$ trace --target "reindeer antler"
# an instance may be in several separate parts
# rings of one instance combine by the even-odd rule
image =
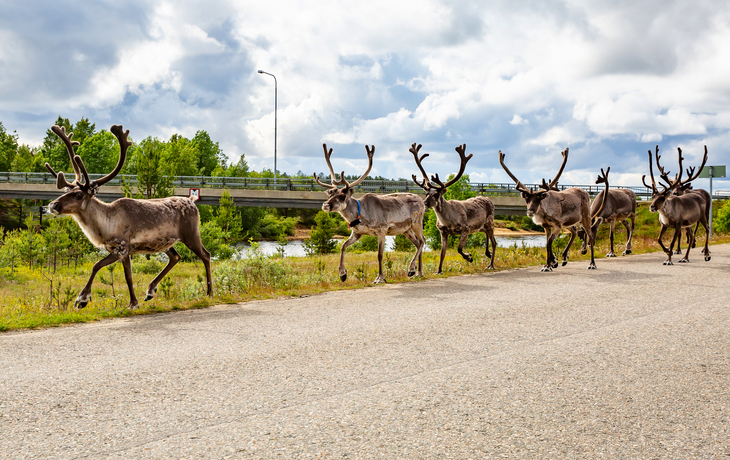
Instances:
[[[375,150],[375,146],[365,146],[369,162],[367,170],[361,177],[351,184],[346,180],[344,171],[341,172],[339,179],[336,179],[336,175],[332,166],[330,159],[333,151],[330,147],[328,151],[326,144],[323,144],[325,158],[329,168],[331,176],[331,181],[332,185],[328,185],[320,181],[315,172],[313,175],[315,181],[320,185],[329,189],[337,188],[338,185],[343,185],[346,187],[354,187],[360,184],[370,172],[373,162],[373,157]]]
[[[504,160],[505,155],[500,149],[499,154],[499,161],[501,165],[506,172],[512,179],[516,184],[516,190],[528,193],[532,193],[532,191],[522,184],[511,172],[506,166],[503,160]]]
[[[687,169],[687,173],[689,177],[684,181],[680,181],[680,186],[684,187],[685,186],[697,178],[702,171],[707,161],[708,157],[708,153],[706,145],[704,147],[704,154],[702,162],[699,168],[695,174],[694,172],[696,168],[692,167]],[[680,157],[681,155],[681,149],[680,151]]]
[[[375,146],[369,147],[367,144],[365,147],[367,156],[369,161],[367,170],[356,181],[350,184],[346,185],[350,187],[355,187],[361,183],[368,175],[372,168],[373,162],[373,158],[375,151]],[[344,181],[344,170],[343,172],[342,177]]]
[[[90,185],[93,189],[105,184],[115,177],[121,170],[125,161],[128,147],[132,145],[132,142],[128,140],[129,130],[124,131],[122,125],[114,125],[110,128],[110,132],[118,139],[120,146],[120,156],[116,165],[112,172],[101,178],[93,181]]]
[[[610,167],[608,167],[605,172],[601,167],[601,175],[597,177],[596,184],[604,183],[605,185],[604,193],[602,202],[600,207],[597,211],[591,218],[592,220],[601,214],[607,202],[609,185],[608,179],[608,175],[610,171]]]
[[[559,170],[553,180],[547,183],[543,177],[540,187],[547,191],[552,190],[559,191],[559,188],[557,187],[558,181],[567,163],[569,148],[567,148],[563,151],[560,152],[563,157],[563,161]]]
[[[460,158],[460,168],[458,173],[450,180],[446,184],[442,184],[444,188],[447,188],[459,180],[463,174],[467,163],[473,156],[473,154],[469,154],[468,156],[465,156],[466,148],[466,143],[456,147],[455,150],[459,154]]]
[[[415,183],[423,189],[427,191],[431,186],[426,173],[421,163],[423,159],[430,155],[426,153],[419,157],[419,152],[422,146],[421,144],[413,143],[409,150],[413,155],[416,163],[424,179],[419,183],[417,179],[415,173],[412,177]]]

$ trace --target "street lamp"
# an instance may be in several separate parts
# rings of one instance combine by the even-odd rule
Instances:
[[[265,74],[269,75],[273,77],[275,82],[275,128],[274,151],[274,183],[276,186],[277,180],[277,120],[278,92],[278,85],[276,77],[272,74],[259,69],[258,72],[260,74]]]

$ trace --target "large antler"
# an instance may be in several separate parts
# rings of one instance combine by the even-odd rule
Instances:
[[[63,172],[56,173],[47,161],[44,165],[56,179],[57,188],[61,189],[70,188],[81,182],[81,173],[77,165],[74,160],[75,155],[73,147],[80,144],[79,142],[71,140],[73,133],[66,134],[65,127],[60,127],[54,124],[51,129],[65,144],[67,152],[69,155],[70,161],[75,173],[75,180],[70,183],[66,180]]]
[[[465,156],[466,148],[466,144],[462,144],[462,145],[455,148],[460,157],[460,167],[459,171],[456,176],[443,185],[446,189],[447,188],[459,180],[463,174],[467,163],[473,156],[473,154],[469,154],[468,156]]]
[[[567,163],[569,148],[567,148],[560,153],[563,157],[563,161],[561,166],[558,172],[552,181],[546,184],[545,178],[542,179],[542,183],[540,187],[546,190],[552,190],[559,191],[559,188],[557,187],[558,181]]]
[[[114,125],[110,128],[110,132],[118,139],[120,146],[120,156],[117,164],[112,172],[101,178],[93,181],[90,185],[94,188],[105,184],[115,177],[121,170],[125,161],[128,147],[132,145],[132,141],[128,141],[129,130],[124,131],[122,125]],[[81,166],[83,163],[80,163]]]
[[[651,150],[648,150],[649,163],[650,171],[650,175],[652,184],[650,187],[645,181],[645,175],[642,176],[642,181],[647,188],[651,188],[654,193],[658,193],[658,188],[657,188],[653,173],[652,158],[652,154]],[[658,145],[656,148],[656,154],[657,158],[661,158],[658,154]],[[661,184],[666,190],[668,188]]]
[[[708,153],[706,145],[704,147],[704,154],[702,162],[699,168],[695,174],[695,167],[691,167],[687,169],[688,178],[684,181],[680,181],[680,187],[684,187],[697,178],[702,171],[707,161],[708,157]],[[681,159],[681,149],[677,149],[680,150],[680,157]]]
[[[348,184],[345,180],[345,185],[349,187],[355,187],[361,183],[367,176],[372,168],[373,162],[373,158],[375,150],[374,144],[371,148],[367,145],[365,146],[369,162],[368,167],[364,174],[358,179],[354,183]],[[343,171],[342,179],[344,180],[344,173]]]
[[[527,193],[531,193],[531,190],[529,189],[516,178],[506,166],[503,160],[504,160],[505,155],[500,149],[499,154],[499,161],[501,165],[506,172],[512,179],[516,184],[516,190]]]
[[[664,168],[660,165],[659,161],[661,157],[658,152],[659,152],[658,144],[655,149],[655,157],[658,170],[660,174],[660,178],[664,180],[667,184],[669,186],[664,188],[673,188],[677,184],[678,180],[678,176],[676,173],[674,180],[669,178],[670,171],[665,171]],[[681,150],[680,153],[680,166],[682,161],[681,154]]]
[[[422,166],[422,160],[430,155],[427,153],[423,154],[420,158],[418,154],[422,146],[421,144],[413,143],[409,150],[413,155],[416,163],[423,176],[423,181],[419,183],[417,179],[415,173],[412,177],[415,183],[425,190],[428,191],[431,185],[428,179],[427,174]]]
[[[331,147],[328,151],[326,144],[323,144],[324,155],[330,172],[330,176],[331,184],[326,184],[320,181],[316,173],[313,174],[314,179],[319,185],[329,189],[333,189],[337,188],[336,176],[333,169],[330,158],[332,154],[333,150]],[[341,176],[341,180],[344,179],[344,170]]]

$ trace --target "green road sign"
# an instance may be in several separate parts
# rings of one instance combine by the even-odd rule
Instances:
[[[705,166],[698,177],[701,178],[707,178],[711,177],[718,178],[722,178],[726,177],[726,165],[717,165],[715,166]],[[710,176],[710,172],[713,174]]]

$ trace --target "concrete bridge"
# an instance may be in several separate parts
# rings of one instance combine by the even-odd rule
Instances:
[[[228,190],[236,205],[244,207],[262,207],[318,209],[327,198],[322,188],[312,179],[304,179],[280,178],[275,184],[272,178],[184,176],[179,176],[172,179],[175,196],[189,196],[191,188],[199,190],[200,204],[209,205],[218,205],[224,190]],[[22,173],[0,172],[0,198],[42,200],[51,200],[56,198],[62,193],[55,187],[55,180],[49,173]],[[488,196],[494,202],[497,215],[524,215],[526,211],[524,202],[512,183],[470,183],[471,188],[476,194]],[[361,197],[365,192],[384,194],[398,192],[408,192],[422,194],[422,189],[409,180],[365,180],[356,189],[355,198]],[[136,176],[118,175],[98,191],[98,198],[107,202],[123,197],[122,184],[126,183],[135,190],[138,184]],[[560,188],[578,187],[586,190],[593,196],[603,189],[602,185],[565,185]],[[649,188],[641,187],[629,187],[639,196],[650,196]],[[89,178],[93,180],[103,176],[91,174]]]
[[[319,209],[328,196],[322,191],[253,190],[241,189],[230,189],[229,193],[237,206],[250,207],[295,208]],[[51,200],[57,198],[62,193],[53,184],[34,184],[0,183],[0,198],[43,200]],[[494,202],[498,215],[523,215],[527,212],[524,202],[520,196],[493,196],[489,198]],[[208,205],[218,205],[224,190],[220,188],[201,188],[199,204]],[[96,196],[103,201],[108,202],[124,197],[121,186],[103,186]],[[176,188],[174,196],[188,196],[189,189]],[[355,199],[360,197],[365,193],[355,193]]]

